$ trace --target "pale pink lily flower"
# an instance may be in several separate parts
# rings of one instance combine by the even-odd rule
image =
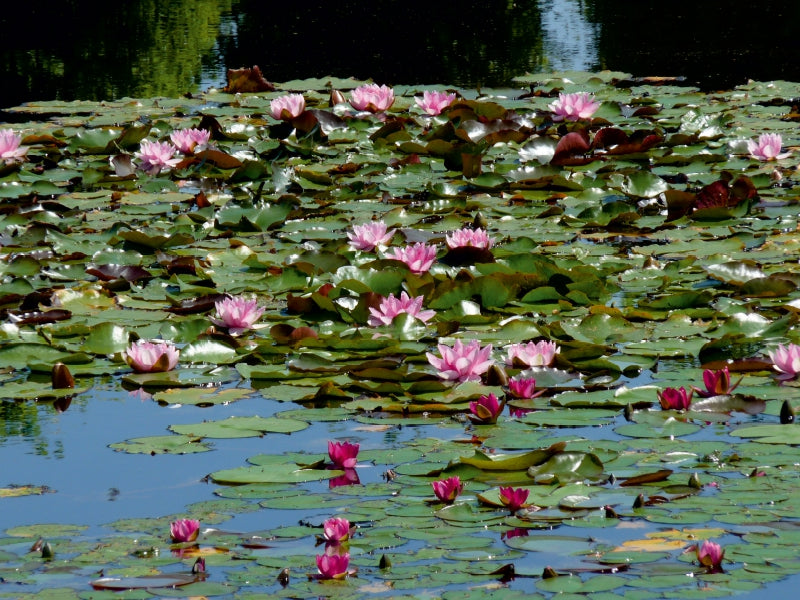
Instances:
[[[258,307],[257,299],[249,299],[242,297],[229,297],[215,303],[216,311],[216,317],[210,317],[211,322],[220,327],[227,328],[230,335],[236,336],[251,328],[256,321],[260,318],[265,309]]]
[[[431,483],[434,493],[438,500],[447,504],[452,504],[457,497],[463,490],[463,484],[458,476],[454,476],[443,480],[435,481]]]
[[[29,148],[20,146],[21,140],[21,136],[14,133],[13,129],[0,129],[0,159],[10,162],[23,157]]]
[[[517,362],[530,367],[537,366],[542,366],[546,367],[551,365],[555,355],[560,349],[555,342],[544,340],[544,341],[512,344],[507,347],[507,351],[508,355],[506,361],[508,365],[513,366]]]
[[[320,579],[342,579],[346,577],[348,573],[349,558],[350,558],[349,552],[342,554],[325,554],[316,556],[316,562]]]
[[[449,93],[441,91],[423,91],[423,98],[415,97],[415,102],[423,111],[429,115],[434,116],[441,114],[441,112],[452,104],[456,97],[455,93]]]
[[[392,89],[384,85],[379,86],[376,84],[368,84],[355,88],[351,93],[350,103],[356,110],[363,111],[367,111],[375,113],[385,111],[390,108],[394,101],[394,94]]]
[[[347,442],[336,442],[328,441],[328,454],[334,466],[338,469],[349,469],[354,468],[357,462],[357,456],[360,445]]]
[[[174,131],[170,134],[170,138],[175,147],[184,154],[191,154],[197,151],[201,150],[207,146],[210,139],[210,131],[205,129],[189,128]]]
[[[499,489],[501,503],[513,513],[525,506],[525,503],[529,495],[529,490],[522,488],[514,488],[501,486]]]
[[[138,340],[127,348],[122,354],[128,365],[138,373],[159,372],[165,372],[174,369],[178,362],[179,352],[171,342],[163,340]]]
[[[192,542],[196,540],[198,536],[200,523],[198,520],[192,519],[178,519],[170,524],[170,537],[174,543]]]
[[[663,410],[688,410],[691,404],[693,392],[690,388],[688,393],[684,387],[676,388],[667,387],[662,391],[658,391],[657,395],[660,404]]]
[[[386,224],[382,221],[377,221],[353,226],[353,232],[347,232],[350,246],[357,250],[368,251],[372,251],[377,247],[384,247],[388,245],[396,230],[395,229],[387,230]]]
[[[491,424],[496,422],[503,409],[505,404],[500,402],[494,393],[480,396],[478,400],[470,402],[469,407],[471,414],[467,416],[475,423]]]
[[[721,571],[721,564],[724,557],[724,549],[718,544],[709,540],[705,540],[701,545],[696,546],[696,556],[701,565],[712,571]]]
[[[436,356],[429,352],[425,354],[430,364],[439,371],[438,375],[441,379],[461,382],[470,381],[479,382],[482,374],[488,370],[495,361],[491,358],[492,347],[491,343],[482,348],[477,340],[471,340],[466,346],[460,340],[456,340],[452,348],[443,344],[437,345],[442,358]]]
[[[747,147],[751,156],[761,161],[766,161],[785,158],[791,155],[791,152],[781,153],[782,143],[782,136],[779,134],[766,133],[760,135],[757,140],[747,140]]]
[[[288,94],[271,100],[270,104],[271,114],[273,118],[280,120],[289,121],[297,117],[303,113],[305,109],[305,100],[303,94]]]
[[[406,292],[401,292],[399,299],[392,294],[382,300],[378,308],[369,307],[371,315],[368,319],[368,325],[375,327],[385,325],[391,325],[393,320],[397,315],[405,313],[425,323],[437,314],[435,310],[422,310],[423,296],[411,298]]]
[[[788,344],[787,346],[779,345],[775,351],[768,352],[769,356],[773,363],[773,368],[780,373],[779,379],[788,380],[796,377],[800,372],[800,345],[792,344]]]
[[[140,142],[140,150],[133,155],[140,160],[138,167],[149,175],[156,175],[160,172],[162,168],[171,168],[181,162],[182,158],[173,158],[178,151],[175,146],[168,142],[154,142],[145,139]]]
[[[449,249],[453,249],[459,247],[465,247],[469,246],[484,249],[489,249],[493,247],[494,243],[494,238],[489,237],[488,233],[482,228],[473,229],[467,228],[463,228],[450,234],[446,235],[446,243]]]
[[[323,536],[326,542],[333,544],[338,544],[349,539],[351,531],[351,526],[349,520],[345,518],[330,518],[325,521],[323,525]]]
[[[533,378],[515,377],[508,380],[509,394],[515,398],[522,399],[531,399],[540,396],[545,390],[535,391],[535,386],[536,380]]]
[[[404,262],[408,267],[412,273],[420,274],[428,271],[431,267],[436,258],[436,246],[419,242],[402,248],[393,248],[386,253],[386,257],[392,259]]]
[[[558,99],[552,102],[548,107],[554,114],[553,121],[560,121],[564,120],[575,121],[590,118],[601,105],[592,94],[585,92],[580,92],[576,93],[560,93]]]

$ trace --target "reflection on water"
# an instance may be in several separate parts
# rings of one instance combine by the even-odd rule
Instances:
[[[589,21],[587,13],[587,3],[580,0],[538,0],[537,4],[541,16],[542,58],[543,65],[546,69],[555,71],[570,70],[594,70],[598,67],[597,40],[599,25]]]

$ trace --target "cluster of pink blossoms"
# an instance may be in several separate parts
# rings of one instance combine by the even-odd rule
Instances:
[[[170,138],[175,147],[181,152],[185,154],[192,154],[196,151],[202,150],[208,145],[210,138],[210,131],[204,129],[188,128],[174,131],[170,134]]]
[[[450,234],[446,235],[446,245],[451,249],[459,247],[472,247],[484,249],[491,249],[494,245],[494,239],[490,237],[484,229],[480,228],[475,229],[463,228]]]

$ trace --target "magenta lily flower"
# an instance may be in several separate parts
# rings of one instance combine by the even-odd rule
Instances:
[[[16,134],[11,128],[0,130],[0,159],[4,159],[7,163],[21,158],[27,153],[28,147],[21,147],[21,136]]]
[[[513,513],[525,506],[525,503],[529,495],[529,489],[506,487],[501,486],[499,489],[501,503]]]
[[[702,544],[696,547],[696,556],[701,565],[713,572],[717,572],[721,571],[721,564],[724,557],[724,549],[718,544],[709,540],[705,540]]]
[[[428,271],[431,267],[436,258],[436,245],[427,245],[420,242],[401,248],[394,248],[387,252],[386,257],[392,259],[400,261],[405,263],[413,273],[420,274]]]
[[[506,350],[508,354],[506,362],[510,367],[519,364],[529,367],[538,366],[551,366],[555,356],[561,349],[555,342],[544,340],[544,341],[513,344],[509,345]]]
[[[438,500],[447,504],[452,504],[457,497],[463,490],[463,484],[458,476],[454,476],[443,480],[435,481],[431,483],[434,493]]]
[[[376,113],[385,111],[392,106],[394,99],[394,94],[392,89],[384,85],[379,86],[376,84],[369,84],[355,88],[351,93],[350,103],[356,110]]]
[[[782,143],[782,136],[779,134],[766,133],[760,135],[757,140],[747,140],[747,146],[748,150],[753,158],[763,161],[782,159],[791,155],[791,152],[781,153]]]
[[[288,94],[271,100],[270,104],[271,114],[273,118],[280,120],[289,121],[301,115],[305,110],[305,100],[303,94]]]
[[[375,327],[385,325],[390,325],[395,317],[404,313],[419,320],[424,323],[436,315],[436,310],[422,310],[423,296],[411,298],[406,292],[401,292],[399,299],[392,294],[382,300],[378,308],[369,307],[371,315],[368,319],[368,325]]]
[[[346,577],[348,573],[349,557],[349,553],[345,553],[340,555],[336,554],[325,554],[316,556],[316,562],[320,579],[342,579]]]
[[[506,403],[501,403],[493,392],[488,395],[481,395],[478,400],[470,402],[469,406],[471,414],[467,416],[475,423],[486,424],[491,424],[496,422]]]
[[[425,354],[430,364],[439,371],[438,375],[441,379],[460,382],[471,381],[480,381],[480,376],[488,370],[495,361],[491,358],[492,344],[482,347],[477,340],[471,340],[466,346],[460,340],[456,340],[452,348],[443,344],[437,345],[441,358],[436,356],[429,352]]]
[[[773,363],[773,368],[780,373],[779,379],[784,380],[795,378],[800,372],[800,345],[792,344],[788,344],[787,346],[779,345],[775,351],[768,352],[769,356]]]
[[[256,299],[249,299],[242,297],[231,297],[215,302],[216,312],[216,317],[210,317],[211,322],[218,326],[228,329],[228,333],[234,336],[238,335],[251,328],[264,312],[264,308],[259,308]]]
[[[692,385],[692,390],[698,393],[700,396],[705,398],[720,395],[729,395],[740,384],[741,378],[735,384],[731,385],[729,370],[727,366],[722,369],[718,370],[705,369],[703,373],[703,378],[706,389],[702,390]]]
[[[200,522],[194,519],[178,519],[170,524],[170,536],[172,541],[176,543],[191,542],[195,541],[198,537]]]
[[[175,146],[168,142],[154,142],[145,139],[140,142],[140,150],[133,155],[140,161],[138,167],[149,175],[156,175],[164,168],[171,168],[181,162],[181,158],[174,157],[178,150]]]
[[[335,468],[340,469],[349,469],[354,468],[357,462],[357,456],[359,449],[359,444],[354,444],[347,442],[336,442],[328,441],[328,450],[329,456]]]
[[[138,373],[159,372],[165,372],[174,369],[178,362],[179,352],[171,342],[163,340],[138,340],[127,348],[123,353],[123,357],[131,368]]]
[[[446,236],[446,245],[451,249],[469,246],[484,249],[490,249],[494,244],[494,239],[488,236],[487,232],[480,228],[474,229],[464,228]]]
[[[577,93],[560,93],[558,99],[551,103],[548,107],[554,114],[553,121],[560,121],[564,120],[575,121],[590,118],[600,106],[592,94],[585,92]]]
[[[691,389],[688,393],[684,387],[674,388],[668,387],[662,391],[658,391],[657,394],[662,409],[667,410],[688,410],[691,403],[693,391]]]
[[[345,518],[330,518],[325,521],[323,525],[323,536],[326,542],[333,544],[338,544],[348,540],[351,534],[351,526],[349,521]]]
[[[535,386],[536,380],[533,378],[515,377],[508,380],[509,393],[512,397],[520,399],[531,399],[540,396],[545,390],[535,391]]]
[[[173,131],[170,135],[170,139],[176,148],[185,154],[192,154],[196,150],[201,150],[208,144],[210,137],[210,131],[203,129],[191,128]]]
[[[350,246],[357,250],[368,251],[372,251],[377,247],[384,247],[388,245],[396,230],[395,229],[387,230],[386,224],[382,221],[368,223],[363,225],[357,225],[353,227],[353,232],[347,232]]]
[[[424,112],[431,116],[435,116],[440,114],[453,103],[456,97],[455,93],[449,93],[441,91],[423,91],[423,98],[415,97],[415,102]]]

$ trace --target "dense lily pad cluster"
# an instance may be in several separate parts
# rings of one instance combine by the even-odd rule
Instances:
[[[110,527],[138,535],[112,539],[120,577],[95,581],[99,589],[183,587],[187,595],[215,595],[253,588],[276,597],[365,596],[375,591],[437,589],[443,598],[488,595],[487,580],[497,580],[509,597],[532,592],[584,594],[657,585],[676,594],[699,581],[725,595],[800,571],[792,553],[797,536],[776,523],[800,518],[793,496],[800,436],[781,410],[792,411],[798,371],[798,268],[797,178],[798,136],[790,85],[756,83],[719,95],[613,73],[521,77],[523,89],[486,92],[381,86],[343,80],[286,82],[275,92],[105,103],[40,103],[12,109],[14,128],[1,131],[0,204],[2,211],[0,367],[7,401],[62,399],[87,394],[95,376],[164,404],[244,406],[253,394],[303,408],[171,426],[169,434],[123,441],[112,448],[142,454],[204,452],[229,439],[270,436],[265,452],[211,473],[220,504],[193,506],[171,527],[175,555],[151,563],[169,574],[158,583],[127,563],[132,555],[153,561],[147,545],[163,546],[165,519],[114,522]],[[302,510],[305,518],[252,534],[220,532],[197,539],[196,519],[205,522],[254,504],[258,511]],[[332,422],[343,423],[348,442],[329,442],[327,457],[279,436]],[[12,527],[5,538],[73,536],[73,529]],[[94,559],[92,549],[64,543],[60,551],[77,570]],[[314,560],[313,537],[322,525],[326,550]],[[64,388],[47,376],[67,370],[75,386]],[[13,550],[0,558],[14,570],[24,560]],[[203,567],[187,572],[200,553]]]

